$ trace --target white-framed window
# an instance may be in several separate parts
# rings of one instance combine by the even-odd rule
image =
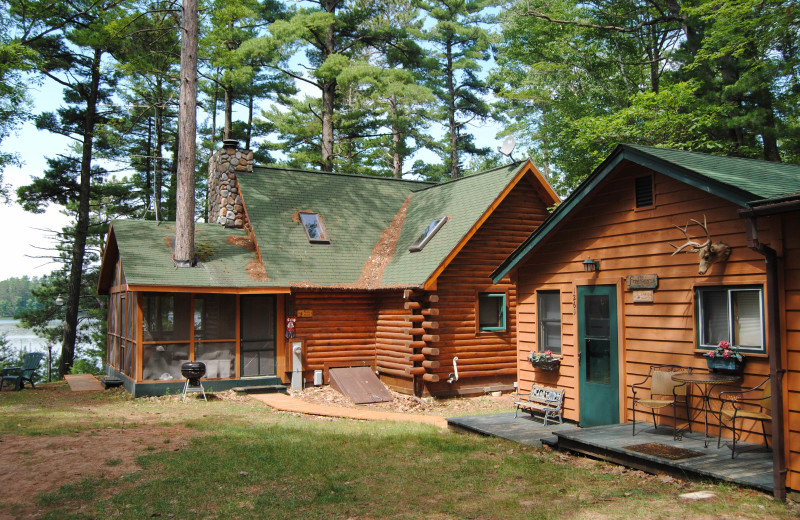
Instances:
[[[561,316],[560,293],[557,291],[537,291],[538,351],[543,352],[549,350],[555,355],[561,355]]]
[[[506,331],[506,293],[487,293],[478,293],[478,303],[479,331]]]
[[[324,224],[321,218],[317,213],[305,212],[301,212],[299,215],[305,230],[309,242],[314,243],[330,243]]]
[[[743,351],[765,353],[764,326],[763,287],[756,285],[751,286],[732,286],[696,287],[696,296],[698,343],[699,348],[715,348],[723,339]]]
[[[422,250],[447,221],[448,217],[441,217],[433,220],[409,247],[409,252],[418,252]]]

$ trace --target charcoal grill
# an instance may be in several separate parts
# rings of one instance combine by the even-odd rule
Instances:
[[[206,373],[206,365],[202,362],[187,362],[182,364],[181,369],[182,375],[187,378],[184,387],[181,400],[184,401],[188,392],[201,392],[204,400],[207,401],[203,386],[200,380]]]

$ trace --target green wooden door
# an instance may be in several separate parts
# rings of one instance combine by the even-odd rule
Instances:
[[[616,294],[616,286],[600,285],[598,286],[578,286],[579,381],[580,389],[580,405],[579,420],[582,427],[619,423],[618,360],[618,340]]]

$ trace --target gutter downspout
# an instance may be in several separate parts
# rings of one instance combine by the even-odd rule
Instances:
[[[768,299],[768,313],[767,318],[769,329],[767,337],[772,395],[772,408],[773,468],[774,497],[782,501],[786,501],[786,477],[787,471],[785,457],[783,379],[785,371],[782,367],[782,353],[780,341],[780,304],[778,288],[778,262],[777,253],[774,249],[759,242],[756,216],[752,209],[739,211],[740,216],[745,218],[747,242],[749,248],[765,257],[766,282]]]

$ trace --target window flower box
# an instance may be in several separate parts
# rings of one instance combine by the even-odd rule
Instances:
[[[554,371],[559,370],[561,358],[554,357],[551,351],[549,350],[539,354],[533,353],[528,358],[534,368],[536,368],[547,371]]]
[[[745,360],[745,357],[740,353],[736,347],[731,348],[728,342],[723,340],[719,344],[716,349],[705,354],[708,368],[712,372],[730,373],[738,375],[742,373]]]

